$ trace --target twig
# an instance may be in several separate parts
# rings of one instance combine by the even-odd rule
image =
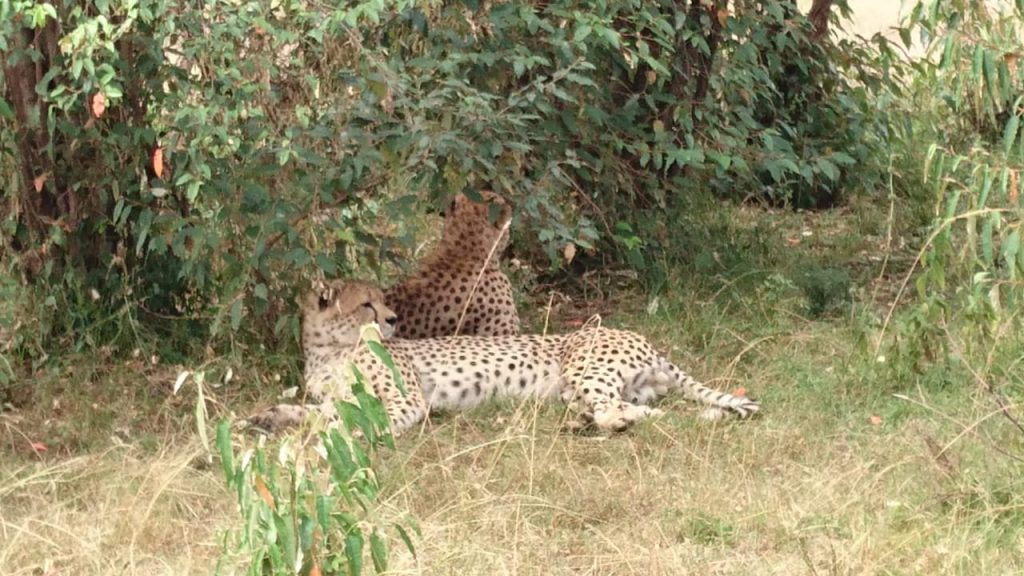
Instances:
[[[464,303],[453,335],[458,335],[462,326],[470,304],[481,281],[484,274],[487,270],[490,263],[501,241],[508,232],[511,222],[511,217],[502,227],[498,236],[495,240],[491,247],[487,257],[481,266],[476,279]]]

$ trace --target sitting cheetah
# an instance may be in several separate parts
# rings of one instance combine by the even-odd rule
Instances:
[[[511,209],[499,196],[489,191],[482,191],[483,202],[476,202],[461,193],[454,199],[447,210],[442,238],[438,247],[424,262],[418,271],[385,292],[385,303],[393,308],[398,317],[394,335],[399,338],[418,339],[456,335],[499,336],[519,334],[519,319],[513,299],[511,284],[497,264],[498,256],[508,243],[506,224],[511,216]]]
[[[645,338],[633,332],[594,327],[563,335],[528,335],[497,337],[461,336],[419,340],[391,339],[398,317],[384,305],[382,292],[370,283],[333,281],[323,292],[309,294],[302,303],[306,393],[330,415],[337,400],[354,400],[348,381],[351,360],[365,379],[368,389],[384,402],[393,434],[398,434],[421,421],[430,409],[468,409],[494,396],[531,397],[567,402],[580,416],[574,426],[593,426],[602,431],[621,431],[643,418],[660,412],[645,404],[679,387],[691,399],[744,418],[753,414],[761,407],[755,400],[714,391],[694,380],[657,352]],[[378,323],[385,344],[404,382],[405,394],[395,385],[392,371],[369,348],[359,342],[362,325]],[[252,425],[271,431],[297,424],[307,414],[307,407],[282,405],[252,419]]]

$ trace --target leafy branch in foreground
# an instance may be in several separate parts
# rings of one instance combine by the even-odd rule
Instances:
[[[275,455],[270,454],[262,436],[256,446],[235,448],[230,424],[224,420],[218,424],[216,442],[227,484],[237,495],[242,522],[234,549],[225,549],[221,564],[233,555],[241,555],[247,564],[249,575],[277,575],[362,574],[367,553],[375,571],[379,574],[387,569],[389,556],[388,542],[395,536],[414,554],[413,540],[403,522],[385,525],[378,513],[379,482],[373,468],[372,457],[379,447],[394,447],[382,403],[365,390],[358,373],[353,388],[356,404],[341,402],[337,405],[341,425],[281,440]],[[410,518],[405,522],[418,536],[418,529]]]

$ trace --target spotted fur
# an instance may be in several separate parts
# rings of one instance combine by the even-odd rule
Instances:
[[[397,338],[416,339],[457,335],[502,336],[519,334],[520,325],[510,282],[498,265],[498,257],[507,244],[508,235],[505,226],[511,216],[510,206],[492,191],[481,191],[482,203],[461,194],[454,199],[447,210],[442,238],[438,247],[421,265],[418,271],[385,292],[385,301],[399,317],[394,331]]]
[[[675,390],[712,408],[714,414],[729,413],[745,418],[760,410],[758,401],[715,391],[696,381],[656,351],[645,338],[633,332],[596,327],[561,335],[527,335],[492,337],[461,336],[418,340],[392,339],[397,316],[383,304],[383,295],[377,287],[366,283],[334,281],[324,292],[308,296],[302,309],[306,394],[320,405],[316,408],[332,414],[334,401],[351,399],[349,363],[354,363],[386,408],[394,434],[416,425],[433,409],[466,410],[494,397],[537,398],[568,403],[579,415],[578,426],[593,426],[603,431],[621,431],[643,418],[660,412],[647,404]],[[406,386],[404,395],[396,385],[391,371],[367,346],[359,342],[361,326],[371,322],[379,324],[384,341]],[[280,406],[257,418],[256,424],[272,431],[292,425],[306,416],[307,407]]]

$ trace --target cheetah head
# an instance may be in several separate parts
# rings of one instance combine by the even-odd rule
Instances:
[[[497,194],[487,189],[472,194],[473,198],[466,194],[460,194],[453,199],[445,211],[445,220],[443,236],[443,242],[451,244],[461,252],[471,252],[486,257],[497,243],[494,254],[500,254],[505,248],[508,242],[508,233],[504,228],[512,214],[511,206]]]
[[[301,303],[303,346],[350,346],[358,342],[362,325],[377,323],[380,328],[382,339],[393,337],[397,315],[385,305],[383,293],[378,286],[370,283],[348,280],[331,280],[323,283],[304,297]]]

